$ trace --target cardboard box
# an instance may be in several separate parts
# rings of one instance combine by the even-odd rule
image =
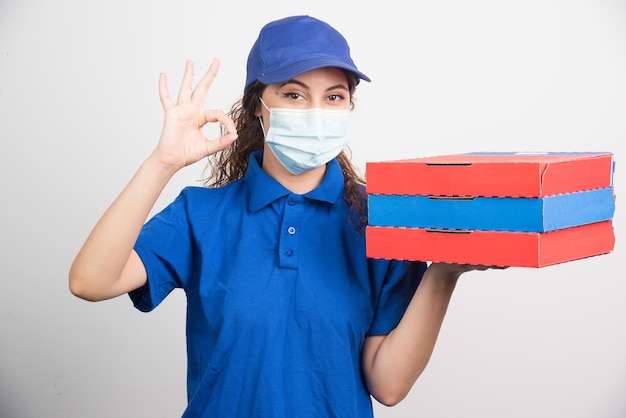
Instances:
[[[434,196],[539,197],[595,189],[612,187],[613,167],[613,154],[605,152],[586,152],[582,153],[547,153],[539,154],[517,153],[472,153],[380,162],[366,162],[367,194],[430,195]]]
[[[366,252],[368,257],[374,258],[397,259],[474,264],[494,266],[533,267],[542,267],[608,253],[613,251],[615,238],[611,220],[543,233],[498,232],[488,231],[442,231],[417,228],[399,228],[370,226],[366,226]]]
[[[615,208],[615,201],[612,187],[579,192],[555,195],[537,198],[459,197],[444,197],[401,195],[368,195],[368,216],[370,225],[377,226],[471,230],[509,231],[522,232],[544,232],[612,219]]]

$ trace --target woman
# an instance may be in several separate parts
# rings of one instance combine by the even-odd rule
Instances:
[[[158,145],[96,225],[72,265],[69,276],[71,293],[88,300],[102,300],[128,293],[138,310],[151,311],[175,288],[183,288],[187,296],[188,402],[185,417],[276,417],[287,416],[372,417],[370,395],[389,406],[403,399],[428,363],[458,276],[474,267],[416,262],[366,259],[365,250],[366,197],[362,183],[344,150],[347,144],[347,119],[357,83],[370,79],[353,64],[345,38],[328,24],[307,16],[295,16],[269,23],[262,30],[249,55],[244,95],[229,116],[219,110],[203,110],[204,100],[220,65],[216,59],[194,89],[192,63],[188,61],[176,104],[169,96],[166,77],[162,75],[158,86],[166,117]],[[148,215],[164,187],[179,169],[211,155],[212,167],[207,187],[186,187],[175,201],[146,223]],[[224,127],[223,137],[207,141],[201,130],[206,123],[219,123]]]

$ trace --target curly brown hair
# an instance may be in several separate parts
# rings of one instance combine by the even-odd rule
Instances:
[[[207,168],[208,175],[204,180],[204,185],[208,187],[220,187],[244,177],[248,164],[250,155],[255,151],[264,149],[264,135],[258,119],[255,114],[261,95],[267,86],[257,80],[245,90],[242,98],[235,102],[228,114],[235,122],[238,138],[230,147],[210,156]],[[350,150],[346,147],[337,157],[344,179],[344,191],[343,196],[350,208],[351,216],[349,220],[356,229],[361,229],[367,222],[367,203],[364,178],[360,176],[352,163]],[[355,74],[345,70],[348,81],[351,108],[354,108],[354,93],[360,80]]]

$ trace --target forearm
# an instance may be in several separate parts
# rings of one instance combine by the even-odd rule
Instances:
[[[116,296],[129,290],[128,285],[119,282],[140,231],[161,192],[176,170],[163,165],[151,156],[141,166],[125,188],[103,215],[95,226],[77,255],[71,267],[69,277],[70,290],[75,295],[88,300],[101,300]],[[138,282],[141,277],[131,277],[130,282]]]
[[[373,344],[368,345],[364,354],[364,367],[369,390],[376,399],[386,404],[395,404],[404,398],[427,365],[434,348],[453,292],[460,273],[455,271],[451,271],[435,263],[428,268],[403,317],[397,327],[384,337],[369,337],[381,339]]]

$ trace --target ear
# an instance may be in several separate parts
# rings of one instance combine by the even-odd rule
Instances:
[[[254,114],[254,116],[258,118],[262,118],[263,116],[263,108],[267,108],[268,107],[264,105],[263,98],[262,98],[265,91],[266,85],[263,89],[259,94],[256,100],[255,99],[256,103]]]
[[[262,109],[263,111],[262,97],[262,93],[256,101],[256,104],[254,114],[254,116],[258,118],[263,116]]]

